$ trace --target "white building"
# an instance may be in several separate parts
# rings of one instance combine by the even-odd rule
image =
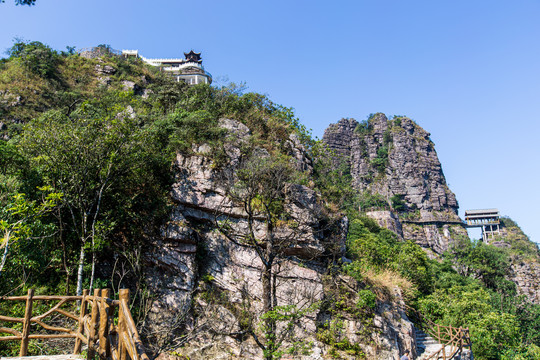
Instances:
[[[186,59],[174,58],[170,58],[152,59],[141,56],[137,50],[122,50],[122,56],[129,57],[136,57],[148,64],[160,68],[160,70],[166,72],[175,77],[178,81],[182,80],[191,85],[203,83],[208,84],[212,84],[212,76],[203,67],[200,53],[196,53],[192,50],[188,53],[184,53]]]

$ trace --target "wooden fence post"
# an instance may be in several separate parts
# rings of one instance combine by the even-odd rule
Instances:
[[[22,337],[21,341],[20,356],[27,356],[28,349],[29,335],[30,326],[32,314],[32,300],[34,293],[34,289],[29,289],[26,302],[25,315],[23,326]]]
[[[104,351],[108,359],[110,356],[110,346],[108,334],[109,334],[109,308],[110,306],[107,301],[110,295],[110,289],[103,289],[101,292],[100,320],[99,331],[99,346],[103,353]]]
[[[87,301],[86,297],[87,297],[89,292],[88,288],[83,290],[81,305],[80,303],[80,314],[78,324],[77,334],[79,335],[83,335],[84,331],[84,318],[87,312]],[[74,352],[72,353],[76,355],[80,354],[82,346],[82,342],[80,338],[78,337],[77,336],[75,343]]]
[[[98,299],[101,293],[100,289],[94,289],[94,293],[93,297],[91,314],[89,334],[87,356],[87,360],[93,360],[95,353],[96,331],[99,313]]]
[[[442,348],[443,354],[443,359],[446,360],[447,360],[446,353],[446,346],[443,342],[442,346],[444,347]]]
[[[127,325],[126,320],[124,316],[123,309],[123,304],[122,300],[125,299],[127,304],[129,304],[129,289],[119,289],[119,307],[118,336],[119,352],[120,360],[125,360],[127,357],[127,348],[128,344],[124,344],[124,335],[127,331]]]

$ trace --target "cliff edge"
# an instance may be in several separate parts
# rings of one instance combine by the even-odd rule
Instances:
[[[414,241],[430,252],[441,254],[447,249],[455,236],[468,236],[457,214],[458,203],[454,194],[447,185],[442,168],[429,133],[407,117],[395,117],[390,120],[382,113],[378,113],[361,123],[353,119],[342,119],[338,123],[330,125],[324,134],[323,141],[332,152],[335,166],[346,166],[352,177],[352,185],[360,194],[359,210],[378,221],[380,225],[386,227],[395,232],[402,238]]]

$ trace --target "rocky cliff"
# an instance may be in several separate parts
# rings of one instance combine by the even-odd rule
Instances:
[[[396,117],[390,120],[383,114],[379,113],[370,117],[367,121],[360,123],[353,119],[342,119],[338,123],[330,125],[324,134],[323,140],[332,151],[335,166],[344,165],[351,171],[353,186],[362,194],[368,194],[379,198],[379,204],[360,204],[360,210],[383,226],[396,233],[400,238],[415,241],[433,256],[441,255],[457,236],[468,238],[467,232],[457,214],[458,204],[455,196],[448,187],[433,144],[427,132],[407,117]],[[515,283],[519,294],[525,295],[531,303],[540,303],[540,259],[534,246],[516,224],[507,219],[502,222],[500,236],[490,241],[492,245],[510,250],[511,256],[511,267],[507,278]]]
[[[516,288],[519,295],[524,295],[531,303],[540,304],[540,251],[536,244],[531,242],[527,236],[519,227],[515,222],[508,218],[502,218],[500,226],[500,235],[488,240],[490,244],[507,250],[510,255],[510,266],[509,273],[507,277],[516,284]]]
[[[238,206],[227,194],[220,168],[215,165],[210,155],[210,147],[203,145],[196,148],[192,154],[178,154],[176,160],[176,181],[172,192],[175,205],[168,223],[163,229],[162,238],[154,244],[153,251],[147,258],[149,269],[147,275],[156,299],[152,304],[146,327],[146,333],[158,352],[167,349],[192,359],[263,359],[263,354],[255,334],[260,334],[263,292],[261,279],[262,259],[254,248],[240,242],[232,241],[218,229],[223,219],[227,219],[229,226],[240,231],[254,225],[258,233],[264,234],[267,230],[261,220],[251,224],[244,208]],[[288,325],[278,323],[278,332],[293,335],[283,344],[284,348],[293,349],[297,359],[321,359],[331,348],[329,341],[346,339],[347,344],[361,343],[354,351],[365,354],[372,359],[396,359],[403,349],[413,347],[413,328],[403,312],[397,309],[398,296],[392,301],[378,301],[375,313],[368,324],[351,315],[342,315],[338,322],[323,304],[332,301],[332,292],[338,282],[351,289],[359,289],[363,285],[343,275],[336,278],[329,271],[336,260],[343,256],[347,227],[347,218],[330,218],[321,205],[318,194],[307,186],[291,185],[288,189],[285,205],[292,228],[299,229],[298,240],[283,249],[279,255],[274,270],[275,292],[273,296],[276,306],[292,306],[303,315]],[[249,140],[251,132],[246,126],[233,120],[224,119],[219,122],[229,132],[225,148],[228,159],[225,168],[237,170],[243,156],[242,148]],[[311,164],[302,147],[293,134],[286,143],[287,152],[298,170],[310,172]],[[265,149],[257,149],[258,155],[262,158],[269,155]],[[349,291],[349,301],[354,302],[357,296],[355,291]],[[343,358],[357,358],[344,352]],[[324,338],[317,336],[325,329]]]
[[[390,121],[384,114],[378,113],[371,116],[367,121],[360,123],[353,119],[342,119],[338,123],[330,125],[324,134],[323,140],[333,152],[334,164],[343,163],[349,168],[353,181],[353,185],[362,195],[378,198],[378,203],[360,203],[361,210],[378,221],[380,225],[395,231],[400,237],[413,240],[427,250],[440,254],[446,250],[454,237],[467,235],[457,214],[458,204],[455,196],[448,187],[432,141],[427,132],[407,117],[396,117]]]

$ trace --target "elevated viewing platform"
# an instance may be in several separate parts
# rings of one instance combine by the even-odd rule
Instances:
[[[469,210],[465,211],[465,223],[467,227],[482,227],[482,237],[484,241],[488,241],[490,237],[492,238],[496,235],[500,234],[500,217],[498,209],[483,209],[479,210]]]
[[[481,227],[479,226],[498,224],[500,223],[499,218],[500,217],[498,209],[485,209],[483,210],[469,210],[465,211],[465,219],[467,226],[472,227]]]
[[[184,53],[185,58],[147,58],[139,54],[139,50],[122,50],[121,54],[125,57],[135,57],[139,58],[144,62],[152,66],[159,67],[161,71],[167,72],[178,81],[182,80],[188,84],[193,85],[203,83],[208,84],[212,84],[212,77],[210,73],[205,70],[202,64],[201,54],[197,53],[192,50],[188,53]]]

